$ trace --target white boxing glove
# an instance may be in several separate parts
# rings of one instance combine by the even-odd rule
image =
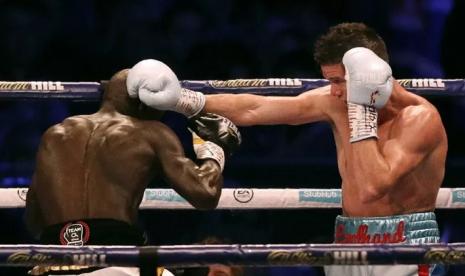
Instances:
[[[166,110],[175,111],[183,114],[188,117],[194,116],[202,110],[205,104],[205,96],[201,93],[182,88],[176,75],[165,63],[152,59],[148,59],[139,62],[129,70],[126,82],[127,90],[130,97],[134,98],[138,97],[140,101],[148,106],[158,110]]]
[[[392,71],[388,63],[379,57],[372,51],[363,47],[357,47],[351,49],[344,54],[342,61],[345,67],[345,77],[347,84],[347,102],[377,107],[376,108],[378,109],[382,108],[387,102],[392,92],[393,84]]]
[[[350,131],[350,141],[351,143],[371,138],[377,138],[377,121],[378,115],[377,110],[383,107],[387,102],[392,92],[393,84],[392,71],[388,63],[383,60],[370,50],[362,47],[357,47],[351,49],[345,53],[342,60],[345,67],[345,77],[347,85],[347,97],[348,115]]]

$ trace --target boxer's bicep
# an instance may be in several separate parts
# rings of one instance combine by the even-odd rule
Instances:
[[[391,182],[395,183],[401,178],[416,169],[436,148],[440,141],[440,137],[438,128],[442,128],[437,117],[427,111],[423,110],[421,114],[415,114],[415,116],[409,116],[405,120],[401,120],[392,130],[392,137],[387,141],[383,147],[383,153],[391,169]]]

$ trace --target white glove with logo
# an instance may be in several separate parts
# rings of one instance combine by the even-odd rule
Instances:
[[[355,142],[373,137],[377,137],[377,110],[383,107],[387,102],[392,92],[393,84],[392,72],[390,66],[369,49],[361,47],[357,47],[351,49],[345,53],[342,60],[345,67],[345,76],[347,83],[347,96],[349,124],[351,130],[350,137],[350,142]]]
[[[167,65],[157,60],[152,59],[148,59],[139,62],[129,70],[126,83],[128,93],[130,97],[135,98],[137,97],[146,105],[155,109],[175,111],[189,117],[196,115],[202,110],[205,104],[205,97],[202,93],[182,88],[176,75]]]

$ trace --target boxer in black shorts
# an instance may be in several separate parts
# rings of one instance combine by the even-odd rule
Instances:
[[[194,142],[194,149],[199,160],[197,163],[185,157],[184,151],[178,138],[170,128],[159,121],[163,112],[146,107],[139,100],[128,97],[126,85],[128,70],[123,70],[114,75],[105,86],[101,107],[95,114],[69,117],[62,122],[49,128],[43,135],[37,152],[36,165],[32,183],[27,194],[26,207],[26,220],[28,228],[41,243],[68,245],[141,245],[145,242],[141,230],[137,229],[138,210],[146,188],[150,182],[162,178],[170,184],[173,189],[198,209],[211,209],[216,207],[221,193],[224,158],[223,148],[235,148],[240,142],[240,134],[232,123],[224,118],[211,114],[207,125],[211,127],[215,122],[218,132],[214,135],[222,135],[221,131],[227,131],[228,140],[206,141],[197,137]],[[212,134],[211,129],[202,131]],[[211,116],[219,119],[212,121]],[[202,116],[195,119],[202,120]]]

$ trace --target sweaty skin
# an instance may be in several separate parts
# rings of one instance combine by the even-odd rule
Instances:
[[[206,160],[199,166],[185,156],[181,143],[173,131],[162,123],[152,118],[160,117],[159,111],[156,116],[142,115],[144,109],[138,100],[129,99],[125,90],[125,82],[127,71],[121,71],[110,82],[109,89],[121,89],[121,95],[116,95],[116,104],[105,100],[100,110],[94,114],[69,117],[62,122],[49,128],[43,135],[37,154],[35,174],[26,199],[26,217],[28,226],[33,233],[38,234],[46,226],[71,220],[98,218],[107,218],[119,220],[132,224],[136,223],[138,210],[146,187],[151,181],[163,178],[182,196],[196,208],[209,209],[216,207],[221,193],[222,178],[219,166],[214,160]]]
[[[444,176],[447,147],[447,136],[439,114],[435,107],[425,99],[406,90],[395,81],[392,94],[386,106],[378,111],[378,139],[372,138],[353,143],[349,142],[349,129],[347,116],[345,71],[342,64],[321,66],[324,77],[330,81],[330,85],[303,93],[295,97],[261,96],[245,94],[233,95],[229,94],[209,95],[204,109],[208,112],[220,114],[230,119],[239,126],[283,124],[297,125],[319,121],[326,121],[331,125],[337,151],[338,167],[342,180],[342,207],[345,216],[386,216],[434,210],[436,198]]]

